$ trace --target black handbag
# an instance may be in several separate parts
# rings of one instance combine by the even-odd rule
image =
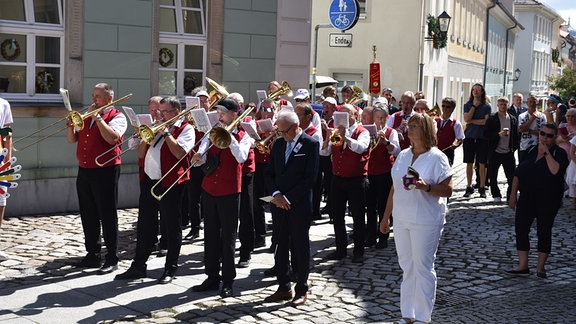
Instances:
[[[208,159],[207,160],[201,167],[202,172],[207,176],[211,174],[218,168],[220,160],[220,155],[221,151],[219,153],[214,155]]]

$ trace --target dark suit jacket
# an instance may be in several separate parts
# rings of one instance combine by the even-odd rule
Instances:
[[[268,186],[271,190],[270,194],[276,191],[280,191],[289,201],[293,209],[302,207],[311,211],[311,201],[312,191],[318,171],[319,159],[319,142],[303,132],[295,145],[286,164],[285,159],[286,141],[281,137],[275,140],[266,172],[266,179]]]
[[[500,120],[498,116],[498,112],[495,112],[487,119],[484,130],[484,136],[488,141],[488,147],[489,149],[488,154],[489,156],[496,150],[500,138],[498,134],[501,130]],[[518,124],[518,120],[514,116],[510,115],[510,127],[509,132],[510,142],[509,146],[512,152],[516,151],[519,147]]]
[[[519,113],[517,113],[516,109],[513,104],[507,110],[510,115],[516,117],[514,118],[518,119],[519,115],[520,114],[528,110],[527,109],[525,106],[523,106],[521,107]]]

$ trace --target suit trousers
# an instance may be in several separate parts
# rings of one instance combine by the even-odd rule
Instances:
[[[322,179],[322,189],[326,198],[326,203],[325,207],[329,212],[331,209],[331,199],[330,195],[331,189],[331,182],[333,174],[332,173],[332,165],[331,156],[322,156],[322,154],[319,158],[319,168],[320,172],[318,178]]]
[[[310,247],[309,232],[311,221],[311,210],[304,211],[293,205],[290,210],[284,210],[271,205],[271,211],[278,221],[280,226],[283,230],[279,231],[278,240],[275,256],[275,264],[279,286],[279,290],[285,291],[290,289],[291,283],[289,274],[290,270],[290,260],[289,255],[292,254],[292,258],[298,265],[296,286],[295,288],[296,294],[305,294],[308,290],[308,281],[310,265]],[[306,198],[311,200],[311,197]]]
[[[345,223],[346,205],[348,202],[353,221],[353,225],[354,255],[363,256],[365,243],[365,228],[366,224],[365,217],[365,210],[366,192],[368,185],[368,180],[365,176],[353,177],[342,177],[334,175],[332,178],[331,191],[330,195],[331,199],[331,212],[333,220],[336,244],[336,252],[342,255],[346,255],[346,252],[348,243],[347,239],[348,237]]]
[[[85,247],[88,253],[95,254],[99,254],[101,250],[100,236],[102,227],[102,232],[107,251],[106,258],[107,262],[118,263],[117,251],[118,231],[117,200],[118,194],[118,182],[120,174],[120,165],[116,165],[111,167],[101,168],[79,168],[77,176],[76,185],[79,203],[81,220],[85,238]]]
[[[242,191],[240,197],[239,229],[238,236],[241,244],[240,249],[240,259],[246,259],[250,258],[251,253],[254,249],[255,231],[254,226],[253,203],[253,181],[254,173],[242,174]]]
[[[413,318],[427,323],[431,321],[431,316],[435,300],[437,280],[434,264],[437,250],[443,229],[443,225],[414,224],[397,219],[395,219],[394,230],[394,238],[398,256],[398,261],[403,273],[403,278],[400,291],[400,307],[403,318]]]
[[[222,270],[222,279],[224,283],[232,283],[236,275],[236,270],[234,261],[235,245],[237,233],[239,213],[240,193],[222,196],[214,196],[202,190],[202,213],[204,217],[204,244],[205,272],[209,278],[220,278],[220,270]]]
[[[157,182],[157,180],[153,180],[146,176],[140,187],[139,210],[137,228],[137,243],[134,261],[134,265],[138,267],[145,267],[147,261],[153,250],[155,237],[158,226],[158,211],[160,211],[160,224],[165,230],[167,249],[168,251],[166,256],[165,265],[165,270],[176,270],[178,266],[178,261],[182,243],[181,215],[180,204],[181,198],[186,182],[176,185],[159,201],[151,195],[150,190]]]
[[[366,215],[367,222],[366,235],[366,242],[370,244],[375,244],[377,238],[384,240],[388,239],[389,234],[384,234],[379,231],[379,223],[383,216],[388,198],[392,185],[392,181],[391,172],[377,175],[368,175],[369,185],[367,192]]]
[[[186,187],[188,203],[187,212],[192,230],[198,231],[201,223],[200,205],[201,189],[201,185],[204,175],[200,167],[192,167],[190,170],[190,179],[187,183]]]
[[[493,198],[499,197],[500,199],[502,196],[500,190],[498,186],[498,173],[500,166],[502,166],[507,180],[507,200],[509,199],[513,177],[514,177],[515,163],[514,152],[505,153],[501,153],[493,152],[490,156],[488,164],[488,174],[490,182],[490,186],[491,194]]]
[[[254,174],[253,185],[253,214],[254,224],[255,238],[255,242],[261,242],[265,240],[266,233],[265,210],[266,203],[259,198],[267,196],[269,191],[266,187],[265,178],[265,171],[268,163],[256,163],[256,170]]]

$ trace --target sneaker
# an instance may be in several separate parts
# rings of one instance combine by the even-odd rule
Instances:
[[[469,186],[466,189],[465,193],[463,197],[470,197],[474,192],[474,188]]]
[[[497,203],[501,203],[502,202],[502,198],[500,197],[494,197],[494,202]]]
[[[481,187],[483,188],[479,188],[478,191],[480,195],[480,198],[484,198],[488,197],[486,195],[486,191],[485,187]]]

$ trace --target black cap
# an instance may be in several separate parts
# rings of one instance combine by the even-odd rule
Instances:
[[[215,107],[225,112],[231,111],[233,112],[237,112],[239,107],[236,101],[230,98],[225,98],[221,100],[220,100]]]

